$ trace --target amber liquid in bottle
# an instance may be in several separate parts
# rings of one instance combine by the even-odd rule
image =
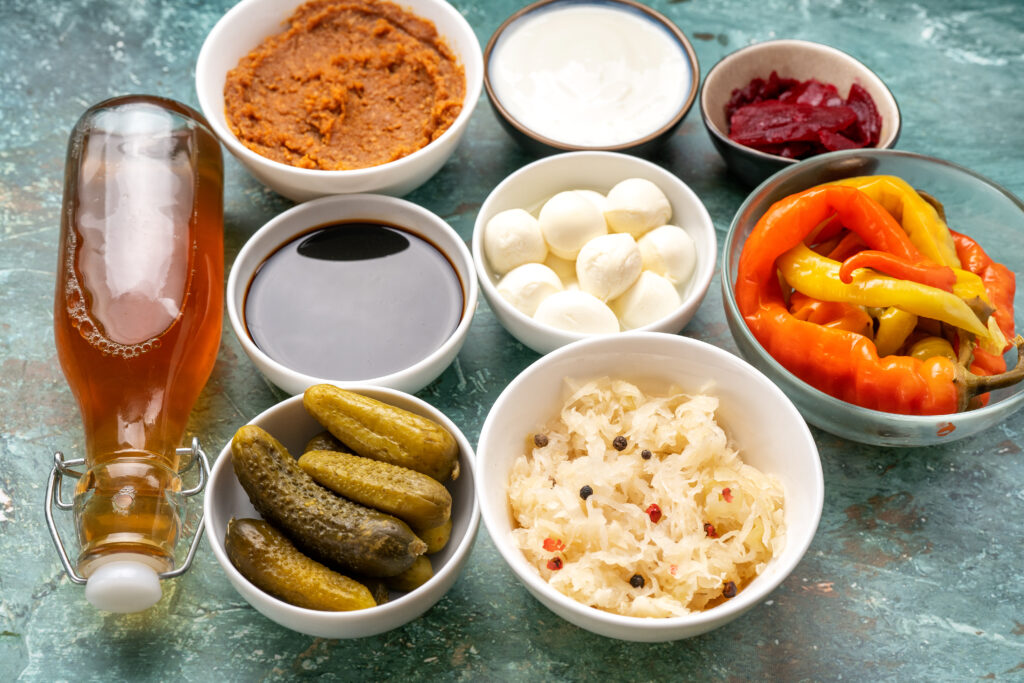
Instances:
[[[181,529],[179,459],[175,450],[181,446],[188,416],[212,369],[220,342],[222,318],[223,260],[222,160],[218,142],[198,113],[174,101],[148,96],[131,96],[105,101],[86,111],[73,130],[68,149],[54,313],[55,342],[63,372],[79,405],[84,426],[86,470],[75,490],[75,514],[80,546],[78,570],[84,577],[110,558],[130,557],[162,572],[174,566],[174,548]]]

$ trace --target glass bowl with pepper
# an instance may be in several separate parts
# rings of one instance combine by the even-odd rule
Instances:
[[[895,97],[882,80],[867,66],[852,56],[830,46],[809,41],[787,39],[762,42],[735,51],[718,62],[707,74],[699,97],[702,119],[713,143],[734,175],[749,186],[755,186],[776,172],[812,156],[837,150],[859,148],[890,148],[895,145],[901,129],[901,115]]]
[[[811,543],[821,514],[824,490],[819,454],[806,423],[778,387],[736,355],[692,338],[659,332],[633,331],[575,341],[543,356],[514,379],[495,401],[482,427],[476,451],[475,485],[486,530],[515,576],[540,603],[567,621],[597,634],[629,641],[660,642],[692,637],[727,624],[764,600],[795,568]]]
[[[1015,273],[1024,270],[1024,252],[1004,246],[1017,242],[1024,227],[1024,203],[1006,190],[965,168],[935,158],[890,150],[852,150],[821,155],[784,170],[760,186],[740,207],[727,234],[722,267],[723,300],[731,332],[742,355],[780,386],[811,424],[846,439],[875,445],[905,447],[938,445],[974,435],[1003,421],[1024,404],[1024,341],[1014,320]]]

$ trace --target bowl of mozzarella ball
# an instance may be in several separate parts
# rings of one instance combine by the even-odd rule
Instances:
[[[475,222],[472,249],[481,289],[500,323],[519,341],[542,355],[578,339],[630,330],[678,333],[690,321],[707,292],[715,267],[717,244],[712,220],[698,196],[677,176],[641,158],[613,152],[587,151],[559,154],[536,161],[511,174],[488,195]]]

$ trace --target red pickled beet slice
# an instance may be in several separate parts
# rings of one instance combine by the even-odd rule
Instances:
[[[819,138],[822,145],[827,151],[836,151],[846,149],[851,149],[863,147],[859,142],[853,140],[841,133],[828,130],[822,130],[819,134]]]
[[[726,116],[729,120],[735,111],[744,106],[767,100],[777,99],[801,83],[795,79],[785,79],[779,78],[777,72],[773,71],[768,79],[754,78],[743,88],[739,88],[734,90],[726,107]]]
[[[734,89],[726,106],[726,118],[731,119],[735,111],[742,107],[763,99],[758,96],[764,84],[764,80],[759,78],[754,78],[746,87]]]
[[[797,84],[779,96],[779,102],[792,102],[824,107],[842,106],[844,102],[838,91],[834,86],[812,79]]]
[[[755,146],[805,140],[812,141],[819,139],[819,133],[824,130],[835,132],[846,128],[858,120],[854,110],[846,106],[820,107],[804,104],[765,101],[743,107],[736,111],[730,121],[730,138],[743,145]]]
[[[863,87],[855,83],[851,87],[847,101],[847,105],[856,112],[857,116],[854,139],[861,143],[861,146],[875,146],[879,141],[881,126],[881,117],[871,96]]]
[[[795,159],[804,158],[829,151],[878,145],[882,119],[872,98],[862,86],[855,84],[851,86],[848,98],[845,102],[835,86],[812,79],[805,81],[780,78],[774,70],[768,79],[754,78],[745,87],[734,90],[726,107],[726,114],[730,124],[730,138],[739,143],[772,154]]]

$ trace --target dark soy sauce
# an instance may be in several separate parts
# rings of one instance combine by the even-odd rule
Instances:
[[[368,222],[349,222],[320,227],[280,247],[258,268],[248,288],[244,307],[246,328],[255,344],[267,355],[292,370],[324,379],[362,380],[386,375],[412,366],[439,348],[452,334],[461,320],[464,302],[461,282],[453,266],[434,245],[415,235],[392,226]]]

